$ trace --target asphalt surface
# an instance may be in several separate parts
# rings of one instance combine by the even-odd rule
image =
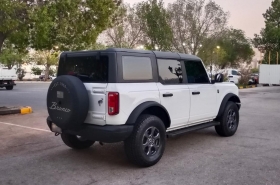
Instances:
[[[4,88],[0,88],[0,106],[30,106],[35,109],[33,110],[40,111],[44,111],[46,108],[46,101],[47,91],[50,84],[49,82],[37,82],[35,83],[16,83],[16,85],[13,90],[9,91]]]
[[[240,124],[237,132],[234,136],[227,138],[219,137],[215,132],[214,127],[198,131],[167,140],[167,146],[163,157],[158,164],[149,168],[139,168],[129,163],[125,156],[123,143],[109,144],[102,146],[97,143],[89,149],[81,151],[75,151],[65,146],[59,137],[55,137],[53,133],[48,132],[45,121],[47,114],[45,107],[47,84],[20,84],[12,91],[8,92],[0,90],[0,105],[19,105],[23,104],[33,106],[35,113],[28,115],[13,115],[0,117],[0,184],[26,184],[30,185],[47,184],[87,185],[112,184],[120,185],[127,184],[153,184],[157,185],[172,184],[192,184],[196,185],[205,184],[215,185],[220,184],[259,184],[276,185],[280,184],[280,113],[280,87],[268,87],[240,90],[242,105],[240,113]],[[7,125],[10,123],[29,127],[24,128],[13,125]],[[35,130],[31,128],[41,129],[43,130]]]

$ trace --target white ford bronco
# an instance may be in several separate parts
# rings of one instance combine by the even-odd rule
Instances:
[[[203,63],[200,58],[192,55],[176,53],[140,50],[133,50],[112,48],[106,50],[92,51],[63,52],[60,56],[57,77],[50,85],[47,96],[47,107],[49,115],[47,119],[47,123],[51,131],[61,135],[63,142],[68,146],[74,149],[85,149],[93,145],[96,140],[102,143],[124,142],[125,152],[129,160],[137,165],[146,167],[156,164],[161,158],[165,150],[166,138],[192,131],[213,126],[218,134],[225,137],[235,135],[239,122],[239,110],[241,106],[237,86],[229,82],[223,82],[223,74],[217,74],[214,80],[210,80],[207,74]]]

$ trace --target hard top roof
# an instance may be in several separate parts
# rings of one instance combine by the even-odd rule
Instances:
[[[149,54],[153,54],[157,57],[155,58],[160,58],[181,59],[188,59],[197,60],[201,60],[200,58],[194,55],[186,54],[182,53],[170,52],[154,51],[148,50],[138,50],[134,49],[116,48],[107,48],[109,49],[101,50],[95,50],[77,51],[68,51],[61,53],[61,55],[68,54],[88,53],[95,52],[123,52],[132,53]]]

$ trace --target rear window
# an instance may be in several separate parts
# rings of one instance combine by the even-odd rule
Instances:
[[[149,80],[153,79],[152,71],[152,67],[151,60],[149,57],[140,57],[128,56],[124,56],[122,57],[123,75],[123,79],[126,80]]]
[[[79,56],[75,57],[67,57],[65,61],[62,57],[59,63],[58,76],[63,75],[72,75],[78,77],[82,82],[87,83],[93,83],[102,82],[100,83],[108,82],[108,56],[100,56],[100,60],[97,60],[95,56]]]

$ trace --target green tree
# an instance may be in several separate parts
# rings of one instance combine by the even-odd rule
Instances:
[[[175,50],[184,53],[198,54],[197,53],[200,47],[204,44],[203,42],[205,39],[210,37],[214,39],[220,32],[226,28],[228,17],[228,13],[223,10],[220,6],[213,1],[205,2],[205,0],[178,0],[168,5],[168,10],[170,17],[170,25],[173,31],[173,39],[172,43]]]
[[[145,47],[148,49],[156,49],[165,51],[167,50],[171,50],[172,44],[172,30],[169,24],[167,23],[171,20],[167,11],[164,7],[164,4],[162,0],[148,0],[148,1],[140,3],[138,7],[137,13],[140,19],[141,23],[143,27],[143,31],[145,39],[143,42],[145,42]]]
[[[33,22],[31,31],[31,47],[37,50],[50,50],[57,46],[62,50],[79,50],[87,48],[90,45],[96,42],[97,36],[104,30],[110,26],[117,18],[115,13],[119,5],[119,0],[86,0],[88,1],[80,0],[71,1],[67,0],[50,0],[45,2],[44,6],[37,10],[32,17]]]
[[[95,43],[90,45],[85,49],[90,50],[103,50],[107,48],[107,46],[101,43],[97,42]]]
[[[247,63],[251,62],[253,55],[254,57],[254,52],[251,45],[250,39],[246,38],[244,31],[236,29],[227,29],[220,33],[218,37],[210,37],[204,40],[202,46],[199,51],[198,55],[204,60],[206,64],[215,64],[218,68],[223,69],[227,67],[239,67],[241,63]]]
[[[271,64],[275,64],[276,62],[276,53],[280,51],[280,18],[279,20],[280,14],[280,1],[278,0],[273,0],[271,4],[271,8],[270,6],[263,15],[263,16],[265,20],[265,28],[263,28],[260,32],[260,34],[255,34],[255,36],[253,40],[253,43],[256,48],[263,47],[263,49],[267,51],[266,52],[264,58],[264,63],[268,63],[269,59],[269,51],[271,54]]]
[[[14,48],[16,47],[12,44],[7,42],[5,42],[5,44],[3,48],[1,53],[0,54],[0,63],[4,64],[6,66],[10,69],[14,66],[16,65],[19,66],[23,63],[26,58],[27,51],[24,51],[20,49]]]
[[[51,50],[54,46],[58,46],[63,50],[85,49],[90,44],[95,43],[97,35],[118,20],[118,16],[116,12],[120,4],[120,0],[86,0],[75,0],[71,1],[67,0],[47,0],[1,0],[0,7],[0,52],[4,42],[7,39],[14,44],[16,48],[25,48],[28,46],[37,49],[45,50],[43,49]]]
[[[32,74],[37,75],[41,75],[41,74],[43,70],[38,67],[34,67],[31,69],[32,73]]]
[[[38,50],[30,56],[30,61],[34,62],[38,65],[44,65],[45,67],[45,80],[48,79],[50,68],[53,65],[57,65],[58,63],[58,57],[59,53],[57,51],[49,50]]]
[[[1,52],[4,42],[8,38],[10,42],[14,44],[16,48],[25,48],[28,44],[28,31],[31,20],[30,17],[33,12],[34,8],[34,7],[38,5],[38,3],[30,3],[33,1],[21,0],[1,0],[0,7],[0,52]]]
[[[114,26],[106,31],[106,35],[108,39],[108,44],[114,47],[125,48],[134,48],[142,42],[144,36],[143,33],[143,26],[137,13],[137,5],[133,6],[129,4],[122,4],[119,15],[121,16],[121,21],[117,22]]]

